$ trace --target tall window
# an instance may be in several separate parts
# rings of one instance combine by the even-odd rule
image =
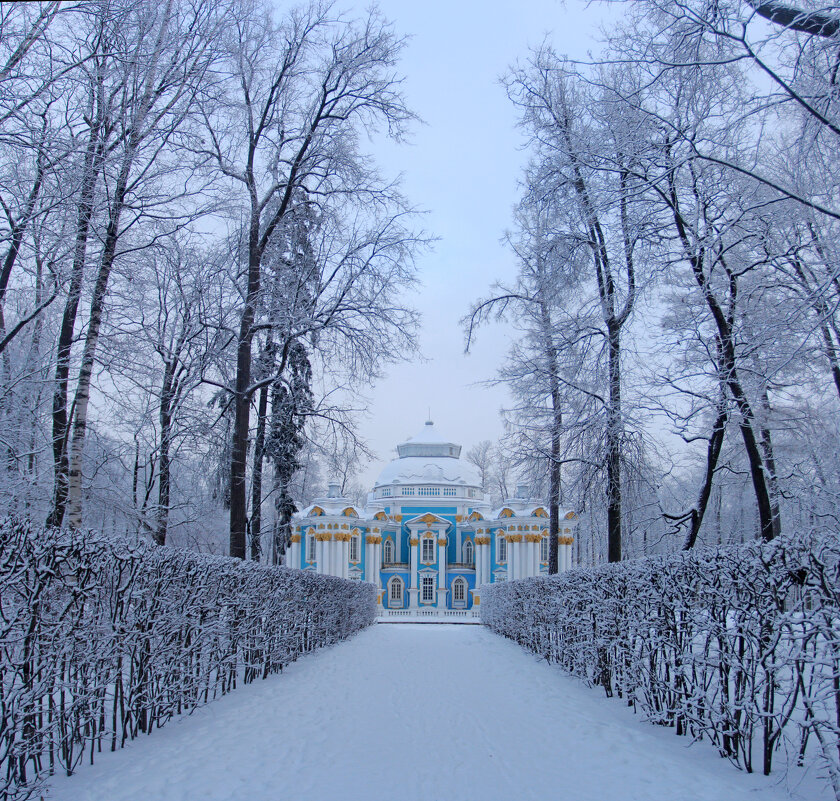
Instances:
[[[421,560],[424,562],[432,562],[435,560],[434,551],[434,538],[423,538],[422,543],[422,553]]]
[[[461,604],[465,603],[466,595],[466,583],[463,579],[459,578],[453,582],[453,602],[456,604]]]
[[[422,579],[422,602],[434,602],[435,584],[435,580],[434,576],[424,576]]]
[[[402,606],[403,600],[403,584],[401,579],[395,576],[391,578],[388,584],[389,590],[388,594],[389,606]]]
[[[549,541],[548,537],[541,537],[540,546],[540,562],[547,562],[549,557]]]
[[[444,488],[443,491],[443,495],[446,496],[456,496],[456,489],[454,488]]]
[[[310,534],[307,536],[306,543],[307,551],[306,560],[309,562],[314,562],[316,559],[316,541],[314,535]]]
[[[474,560],[474,548],[473,544],[471,540],[466,540],[463,546],[463,559],[464,563],[469,564],[473,564]]]
[[[350,540],[349,553],[349,558],[351,562],[360,562],[360,537],[357,535],[353,535]]]
[[[497,562],[507,562],[507,543],[504,535],[500,535],[497,540]]]
[[[383,548],[383,563],[390,564],[394,562],[394,544],[392,539],[389,538],[385,540]]]

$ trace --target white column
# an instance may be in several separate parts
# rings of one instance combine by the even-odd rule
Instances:
[[[437,608],[446,608],[446,551],[445,538],[443,534],[439,532],[438,547],[439,576]],[[439,544],[443,541],[443,545]]]
[[[558,535],[558,572],[565,572],[568,568],[566,562],[567,557],[566,550],[567,547],[564,543],[564,539],[563,535]]]
[[[374,547],[373,543],[368,541],[371,535],[366,535],[365,538],[364,565],[364,581],[373,583],[373,555]]]
[[[410,577],[411,585],[409,591],[409,607],[417,609],[418,605],[418,548],[419,538],[412,531],[409,535],[410,559]]]
[[[324,559],[325,543],[320,539],[320,535],[316,534],[316,572],[320,574],[324,573]]]
[[[293,539],[287,552],[286,561],[286,566],[292,568],[300,568],[299,542],[295,542]],[[302,534],[297,534],[292,536],[301,539]]]
[[[515,548],[515,543],[509,540],[507,542],[507,576],[508,580],[513,580],[517,578],[516,572],[517,564]]]
[[[381,536],[376,538],[380,541],[374,544],[374,583],[381,588],[381,577],[382,553]]]
[[[341,542],[342,563],[342,571],[341,575],[347,580],[349,577],[349,541],[345,539],[345,540]]]
[[[539,554],[540,544],[538,541],[530,543],[531,555],[531,576],[538,576],[540,572]]]
[[[483,582],[482,577],[483,571],[484,545],[480,545],[475,541],[480,538],[475,536],[474,541],[475,547],[474,551],[475,557],[475,588],[477,589]]]

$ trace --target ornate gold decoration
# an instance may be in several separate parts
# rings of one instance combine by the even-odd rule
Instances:
[[[480,596],[478,596],[474,595],[473,600],[473,606],[479,606],[480,604]]]
[[[382,542],[382,536],[368,535],[366,538],[366,542],[369,544],[378,544]]]
[[[343,510],[342,515],[348,517],[358,517],[358,513],[352,507],[348,507]]]
[[[438,545],[441,546],[446,546],[447,542],[446,538],[442,538],[437,540]]]
[[[490,537],[476,537],[475,540],[476,545],[488,545],[492,542]]]
[[[522,535],[518,534],[508,534],[506,538],[508,542],[512,542],[517,543],[522,541]]]
[[[332,534],[328,532],[320,532],[315,535],[316,541],[327,542],[331,541],[332,537]]]
[[[564,533],[569,534],[571,533],[571,529],[569,528],[565,528],[564,531]]]
[[[374,515],[374,519],[383,521],[387,520],[387,516],[383,511],[379,511]]]
[[[291,542],[293,543],[297,543],[301,542],[301,535],[299,534],[293,534],[291,537]]]
[[[438,522],[438,518],[434,515],[429,512],[422,517],[421,516],[420,521],[428,524],[432,524]]]
[[[518,530],[521,531],[523,530],[523,526],[519,525],[521,526],[518,526]],[[527,531],[527,526],[526,529]]]
[[[463,521],[463,515],[460,515],[456,514],[455,517],[456,522],[459,523]]]
[[[419,543],[419,539],[417,538],[411,538],[408,543],[412,546],[417,546]]]
[[[323,529],[325,528],[325,524],[321,523],[319,524],[318,525],[318,529]]]
[[[525,541],[531,543],[537,543],[541,541],[542,537],[538,534],[525,534]]]
[[[534,516],[543,518],[549,516],[545,509],[543,507],[539,507],[531,514]]]
[[[569,520],[573,520],[577,517],[575,513],[570,511],[565,515],[564,519]]]
[[[349,524],[342,524],[341,527],[343,529],[349,529]]]
[[[310,511],[310,516],[320,516],[325,514],[324,510],[320,507],[316,506]]]
[[[503,508],[499,515],[500,518],[509,518],[514,516],[514,512],[509,508]]]
[[[468,520],[474,521],[478,520],[482,520],[484,519],[482,515],[477,511],[473,511],[469,516]]]
[[[349,542],[352,536],[349,532],[336,532],[335,537],[335,541],[345,542]]]
[[[400,514],[395,514],[392,519],[396,522],[401,522],[403,516]]]

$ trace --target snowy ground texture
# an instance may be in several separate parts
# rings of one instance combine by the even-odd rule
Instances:
[[[688,739],[645,723],[622,706],[482,627],[423,624],[379,624],[338,645],[300,659],[279,676],[246,687],[112,754],[105,754],[73,776],[53,779],[50,797],[56,801],[281,801],[381,800],[420,801],[538,799],[572,801],[661,801],[777,801],[791,797],[812,801],[829,797],[819,779],[808,775],[797,787],[780,786],[781,778],[744,774],[719,757],[707,742],[688,747]]]

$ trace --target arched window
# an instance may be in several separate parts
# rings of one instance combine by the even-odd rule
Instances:
[[[548,562],[549,556],[549,540],[547,536],[543,536],[540,541],[540,562]]]
[[[315,562],[316,558],[316,541],[314,535],[310,533],[307,535],[306,542],[306,560],[309,562]]]
[[[383,547],[383,563],[390,564],[394,563],[394,543],[392,539],[389,538],[385,540]]]
[[[506,539],[504,534],[500,534],[497,539],[497,562],[503,563],[507,561],[507,544]]]
[[[425,563],[434,562],[435,558],[434,553],[434,539],[430,537],[424,537],[422,541],[422,551],[421,560]]]
[[[453,606],[458,607],[462,607],[466,605],[466,601],[467,583],[463,578],[459,577],[453,582],[452,589]]]
[[[360,539],[359,535],[353,535],[350,540],[349,553],[349,560],[352,562],[360,562]]]
[[[388,581],[388,606],[401,608],[403,605],[403,582],[399,577],[395,576]]]
[[[468,539],[464,542],[463,549],[463,562],[466,564],[473,564],[474,560],[474,547],[472,541]]]

